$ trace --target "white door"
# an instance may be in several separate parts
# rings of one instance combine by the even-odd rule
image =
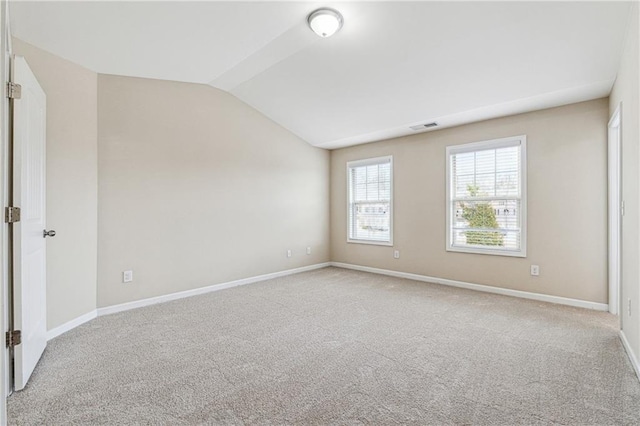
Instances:
[[[21,98],[13,100],[13,205],[21,208],[21,220],[13,224],[13,269],[14,273],[13,302],[14,330],[21,330],[22,342],[14,348],[14,389],[19,390],[24,388],[46,346],[46,246],[43,232],[46,228],[45,207],[45,145],[46,123],[46,96],[23,57],[14,56],[12,63],[12,81],[21,85]]]

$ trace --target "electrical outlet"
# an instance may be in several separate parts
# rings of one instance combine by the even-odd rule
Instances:
[[[393,255],[393,256],[395,259],[399,259],[400,257],[400,251],[398,250],[394,250]]]
[[[306,252],[307,255],[311,255],[311,247],[307,247]]]
[[[292,252],[291,250],[287,250],[287,258],[291,258],[292,256]]]
[[[539,276],[540,270],[538,265],[531,265],[530,270],[530,274],[533,276]]]
[[[133,280],[133,271],[131,270],[126,270],[128,271],[123,271],[123,277],[122,282],[125,283],[132,282]]]

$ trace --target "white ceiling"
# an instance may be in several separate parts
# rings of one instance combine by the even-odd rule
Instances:
[[[436,121],[440,128],[606,96],[612,87],[620,60],[630,3],[618,2],[356,2],[334,3],[288,2],[56,2],[13,1],[10,6],[12,32],[16,37],[100,73],[205,83],[228,91],[315,146],[334,148],[414,133],[408,126]],[[338,9],[345,18],[344,28],[334,36],[321,40],[306,27],[306,15],[321,5]]]

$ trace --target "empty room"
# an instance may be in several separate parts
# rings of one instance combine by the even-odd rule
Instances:
[[[640,4],[636,1],[379,1],[365,2],[0,0],[1,73],[4,91],[0,109],[0,187],[4,220],[0,232],[0,324],[5,332],[5,350],[0,352],[0,425],[412,424],[417,425],[640,425]]]

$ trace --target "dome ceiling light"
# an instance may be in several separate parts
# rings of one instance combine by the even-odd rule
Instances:
[[[329,37],[336,33],[343,25],[343,17],[339,12],[333,9],[326,8],[322,8],[316,10],[309,15],[307,20],[310,27],[318,36],[325,38]]]

